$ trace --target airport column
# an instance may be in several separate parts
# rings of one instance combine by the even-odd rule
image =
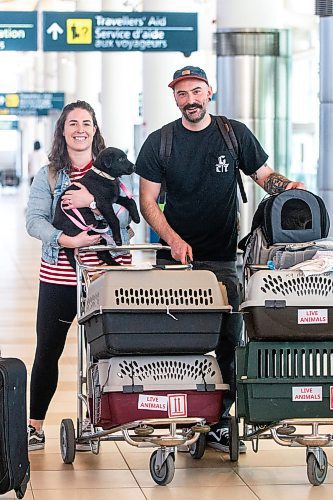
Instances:
[[[288,30],[282,29],[285,15],[284,1],[248,0],[245,10],[243,0],[220,0],[217,4],[217,23],[216,44],[217,66],[217,112],[245,123],[258,138],[269,155],[268,164],[287,176],[290,165],[290,143],[291,131],[290,108],[290,70],[291,58],[290,35]],[[240,203],[241,219],[241,237],[248,232],[255,208],[263,193],[255,188],[255,184],[246,176],[244,182],[248,198],[248,204]]]
[[[169,83],[175,70],[187,65],[192,64],[197,53],[188,58],[184,56],[181,52],[157,52],[155,53],[144,53],[143,60],[143,139],[151,132],[174,119],[179,117],[179,113],[174,103],[172,93],[168,86]],[[143,10],[147,12],[196,12],[198,5],[192,0],[170,0],[166,3],[165,0],[143,0]]]
[[[141,88],[140,84],[141,78],[141,58],[139,53],[128,51],[122,51],[120,52],[103,52],[102,57],[102,67],[101,72],[102,76],[101,89],[102,117],[102,129],[104,137],[108,146],[114,146],[127,151],[130,159],[134,161],[134,125],[137,121],[139,105],[139,95]],[[102,12],[124,12],[133,10],[130,7],[124,6],[125,1],[119,0],[102,0]]]
[[[65,104],[72,102],[76,99],[76,75],[75,54],[72,52],[58,52],[58,92],[65,92]]]
[[[93,52],[78,52],[75,54],[76,62],[76,99],[87,101],[94,109],[96,113],[98,121],[100,121],[100,102],[101,68],[101,54],[98,52],[91,51]],[[92,2],[89,0],[76,0],[76,11],[91,11],[93,7],[93,11],[99,11],[101,3],[100,0],[96,0]]]
[[[320,16],[320,114],[319,162],[318,173],[318,183],[319,193],[323,198],[327,207],[328,213],[333,214],[333,167],[332,163],[333,153],[332,132],[333,134],[333,64],[332,60],[333,56],[333,6],[331,1],[325,0],[316,0],[316,14]],[[331,224],[330,237],[333,234],[332,223]]]

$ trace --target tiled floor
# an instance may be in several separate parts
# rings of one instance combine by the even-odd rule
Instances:
[[[96,456],[90,453],[78,453],[73,465],[63,465],[59,450],[59,425],[62,418],[76,418],[76,330],[72,327],[65,351],[62,357],[59,387],[48,414],[46,429],[47,443],[45,451],[37,451],[30,454],[31,466],[31,479],[25,499],[30,500],[63,500],[66,496],[72,500],[105,500],[113,498],[120,500],[179,500],[230,500],[282,500],[286,499],[301,500],[331,500],[333,496],[333,449],[326,449],[330,465],[325,483],[319,487],[314,487],[309,484],[306,473],[305,449],[288,449],[280,447],[270,440],[262,442],[258,454],[251,451],[241,456],[237,465],[229,462],[228,455],[208,449],[201,460],[194,460],[186,454],[177,453],[176,462],[176,471],[174,479],[167,487],[156,486],[149,473],[149,460],[151,451],[134,448],[123,442],[103,442],[100,454]],[[26,363],[29,375],[33,358],[35,339],[35,316],[40,248],[39,242],[27,236],[24,224],[24,209],[26,198],[26,187],[22,186],[20,190],[0,189],[0,221],[2,233],[0,251],[1,270],[0,289],[0,345],[3,356],[19,357]],[[0,498],[16,498],[12,492]]]

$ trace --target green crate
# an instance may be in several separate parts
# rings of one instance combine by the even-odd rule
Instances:
[[[247,423],[267,424],[289,418],[333,418],[333,342],[279,342],[251,341],[244,347],[240,347],[236,349],[237,381],[237,417],[243,417]]]

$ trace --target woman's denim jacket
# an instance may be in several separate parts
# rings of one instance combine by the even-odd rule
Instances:
[[[43,166],[36,175],[31,186],[26,215],[26,228],[29,235],[42,241],[42,257],[48,264],[56,264],[58,260],[58,256],[60,248],[58,241],[62,231],[55,228],[52,224],[53,219],[57,202],[65,189],[70,186],[69,171],[65,168],[58,172],[53,194],[49,183],[48,166]],[[128,212],[125,210],[119,214],[120,227],[122,240],[124,244],[128,244],[129,240],[127,227],[130,222]],[[131,176],[125,176],[120,179],[131,190]],[[116,213],[120,207],[115,204],[113,206]],[[120,195],[125,195],[122,191]]]

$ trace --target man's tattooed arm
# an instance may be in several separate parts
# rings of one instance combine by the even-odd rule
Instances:
[[[276,194],[283,190],[290,189],[305,189],[304,183],[297,181],[291,181],[282,175],[274,172],[266,163],[260,167],[252,174],[250,176],[255,182],[269,194]]]
[[[267,179],[265,181],[263,187],[266,192],[272,195],[272,194],[276,194],[280,192],[281,190],[285,190],[287,186],[291,181],[282,175],[275,172],[273,172],[273,173],[269,175]]]

